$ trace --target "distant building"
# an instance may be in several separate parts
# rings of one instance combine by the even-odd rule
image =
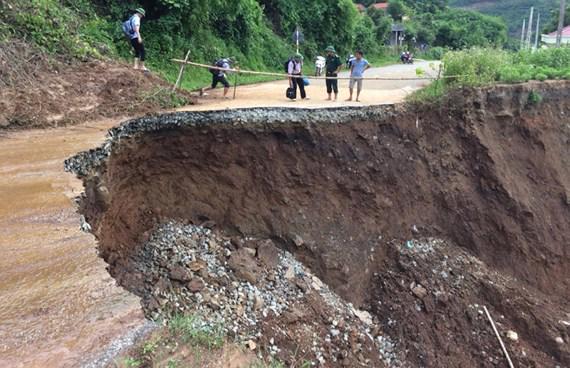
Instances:
[[[380,2],[370,5],[374,7],[374,8],[386,11],[388,7],[388,3],[386,2]],[[362,4],[359,3],[355,5],[357,7],[359,11],[363,12],[366,11],[366,7]]]
[[[543,44],[547,46],[555,46],[556,44],[557,36],[557,32],[551,32],[553,33],[545,34],[541,35],[541,39]],[[562,42],[561,40],[562,45],[566,45],[570,46],[570,26],[568,26],[563,29],[562,36]]]
[[[380,3],[376,3],[372,5],[374,8],[386,11],[388,7],[388,3],[386,2],[382,2]]]
[[[405,27],[401,24],[394,23],[391,28],[391,32],[390,45],[392,46],[399,47],[403,45],[403,42],[405,38]]]

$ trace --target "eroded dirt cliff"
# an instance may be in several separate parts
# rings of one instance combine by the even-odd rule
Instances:
[[[86,190],[80,206],[99,241],[100,254],[108,262],[110,273],[126,288],[144,297],[146,276],[137,269],[136,253],[158,224],[174,219],[215,228],[227,237],[236,236],[270,239],[296,257],[346,300],[372,313],[382,330],[394,340],[411,366],[495,366],[501,353],[485,319],[480,315],[481,305],[490,306],[503,328],[517,331],[521,339],[509,342],[515,361],[522,366],[570,365],[568,315],[570,271],[570,82],[550,82],[464,91],[451,96],[444,107],[414,106],[343,108],[323,110],[278,109],[255,109],[197,113],[178,113],[134,120],[112,130],[108,142],[99,149],[76,156],[66,164],[84,179]],[[443,239],[445,246],[418,253],[414,241],[418,239]],[[540,103],[530,95],[541,95]]]

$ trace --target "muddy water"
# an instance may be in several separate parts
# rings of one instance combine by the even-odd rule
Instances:
[[[73,128],[11,133],[0,136],[0,270],[0,366],[21,367],[73,366],[93,353],[92,349],[109,343],[122,328],[140,323],[141,319],[136,299],[117,287],[107,273],[103,261],[97,257],[94,238],[78,230],[78,216],[75,211],[73,198],[81,192],[80,182],[71,175],[63,172],[62,161],[72,154],[95,146],[103,140],[106,131],[115,122],[108,121]]]

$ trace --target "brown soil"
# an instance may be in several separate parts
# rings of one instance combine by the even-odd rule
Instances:
[[[47,56],[28,44],[18,41],[0,44],[0,129],[15,129],[39,127],[51,127],[128,115],[142,115],[163,109],[175,107],[171,100],[170,85],[155,75],[134,70],[128,65],[115,62],[94,60],[85,62],[63,60]],[[183,103],[191,103],[190,94],[181,92],[176,95]]]
[[[504,366],[497,342],[479,311],[486,304],[502,328],[514,329],[521,339],[508,343],[517,366],[537,367],[570,364],[569,329],[562,321],[568,321],[570,277],[570,82],[560,82],[491,88],[454,95],[446,108],[419,107],[387,111],[372,119],[364,117],[339,124],[273,121],[268,125],[240,124],[213,124],[172,128],[124,138],[97,174],[86,177],[86,197],[82,209],[99,240],[101,253],[119,283],[134,291],[142,276],[135,272],[129,256],[155,224],[171,218],[215,222],[224,232],[271,238],[296,255],[344,298],[374,313],[413,366]],[[424,259],[395,250],[409,239],[432,236],[449,242]],[[458,284],[435,276],[434,271],[459,274],[464,282]],[[529,103],[529,91],[537,90],[544,99],[538,106]],[[412,290],[420,283],[428,295],[415,296]],[[293,242],[300,235],[305,245],[298,249]],[[438,268],[448,258],[449,266]],[[554,342],[562,336],[564,344]]]

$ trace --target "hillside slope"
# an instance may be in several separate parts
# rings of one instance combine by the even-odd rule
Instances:
[[[513,36],[520,36],[520,32],[522,28],[523,19],[529,15],[530,7],[532,6],[541,13],[542,24],[547,24],[551,18],[551,12],[557,8],[558,4],[557,0],[450,0],[450,5],[454,7],[458,7],[472,10],[476,10],[486,14],[498,16],[504,18],[509,28],[509,33]]]

